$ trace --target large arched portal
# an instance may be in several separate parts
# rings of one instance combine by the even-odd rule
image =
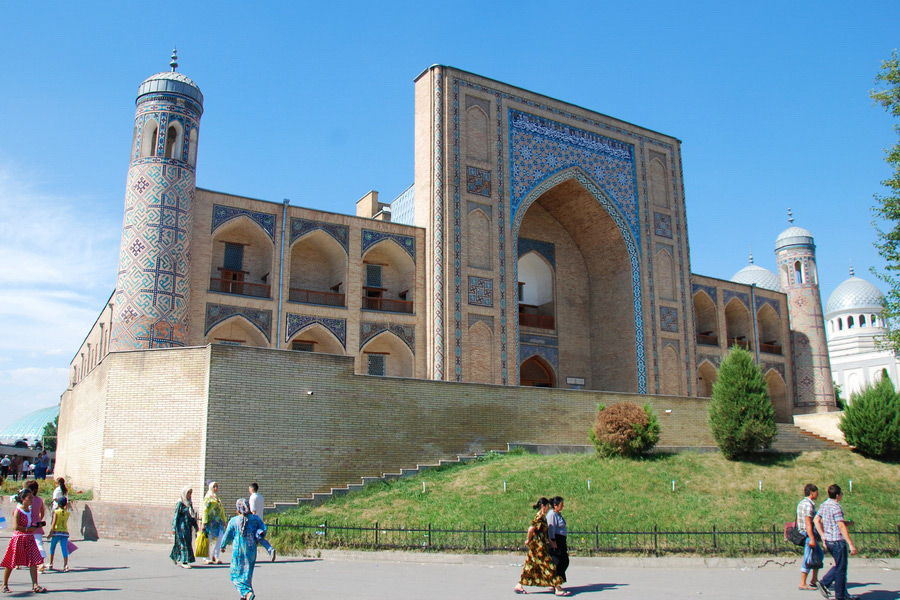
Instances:
[[[563,381],[566,376],[584,380],[584,388],[641,393],[636,339],[642,333],[636,331],[633,261],[620,228],[596,195],[589,190],[590,182],[578,170],[572,170],[569,177],[560,177],[560,182],[523,203],[519,210],[525,210],[517,230],[518,257],[539,256],[552,272],[552,277],[542,278],[553,290],[542,289],[532,296],[526,286],[535,284],[518,277],[518,298],[538,297],[538,307],[519,306],[520,355],[528,356],[531,339],[545,345],[558,344],[558,364],[552,365]],[[525,380],[525,372],[520,370],[520,382]],[[537,313],[539,318],[528,316],[529,311]]]
[[[522,386],[545,387],[555,387],[555,378],[552,368],[547,363],[537,356],[533,356],[524,361],[520,367],[520,381]]]

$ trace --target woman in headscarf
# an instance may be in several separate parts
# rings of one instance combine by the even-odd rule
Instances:
[[[546,520],[546,515],[550,507],[550,501],[542,496],[532,508],[539,510],[527,532],[526,545],[528,549],[527,555],[519,582],[514,589],[515,593],[524,594],[528,593],[523,586],[549,586],[553,588],[557,596],[567,596],[571,593],[561,588],[562,578],[556,574],[556,569],[549,552],[548,524]]]
[[[192,504],[192,490],[191,486],[186,486],[182,491],[180,500],[176,504],[173,524],[174,544],[170,556],[174,563],[186,568],[192,568],[190,564],[196,561],[192,547],[192,540],[193,530],[198,530],[197,516]]]
[[[241,595],[242,600],[253,600],[255,596],[252,587],[252,578],[256,560],[257,547],[257,540],[266,530],[266,526],[258,516],[250,512],[249,502],[245,497],[236,501],[236,507],[238,514],[229,521],[222,544],[223,548],[234,540],[234,546],[232,553],[230,572],[233,584]]]
[[[217,494],[218,486],[216,482],[210,482],[207,493],[204,497],[201,521],[203,530],[209,540],[209,548],[208,557],[205,561],[206,564],[220,564],[219,556],[225,525],[225,515],[223,506]]]

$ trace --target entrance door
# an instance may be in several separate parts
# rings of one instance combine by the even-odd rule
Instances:
[[[543,360],[536,356],[534,356],[523,362],[520,368],[520,385],[524,386],[543,387],[555,387],[554,376],[552,370]]]

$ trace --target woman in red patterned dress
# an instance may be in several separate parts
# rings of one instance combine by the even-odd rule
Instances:
[[[26,488],[19,491],[16,496],[17,506],[14,512],[15,527],[5,555],[0,564],[4,568],[3,585],[0,592],[5,593],[10,593],[8,583],[11,572],[16,566],[29,566],[34,593],[43,593],[48,591],[38,584],[38,565],[44,563],[34,537],[34,532],[37,527],[32,527],[31,511],[33,496],[31,490]]]

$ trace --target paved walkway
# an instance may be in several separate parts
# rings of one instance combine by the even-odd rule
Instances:
[[[521,569],[522,555],[463,556],[408,553],[362,553],[326,552],[317,557],[282,557],[274,564],[261,560],[257,566],[253,583],[259,599],[387,599],[394,600],[511,598]],[[734,560],[661,558],[657,559],[575,558],[569,572],[569,588],[575,597],[605,599],[640,599],[725,598],[729,600],[750,598],[815,600],[822,598],[818,593],[798,591],[797,563],[791,559],[775,561],[763,559]],[[71,556],[71,572],[53,572],[42,576],[39,582],[50,590],[47,598],[139,600],[148,599],[238,599],[238,594],[231,585],[227,566],[198,566],[190,571],[174,566],[168,558],[169,546],[112,541],[82,542],[75,540],[80,549]],[[851,593],[867,600],[900,600],[900,560],[876,561],[850,560]],[[16,570],[11,578],[12,597],[33,597],[27,570]],[[553,596],[545,590],[531,588],[535,599],[549,599]],[[8,533],[0,533],[0,550],[5,549]]]

